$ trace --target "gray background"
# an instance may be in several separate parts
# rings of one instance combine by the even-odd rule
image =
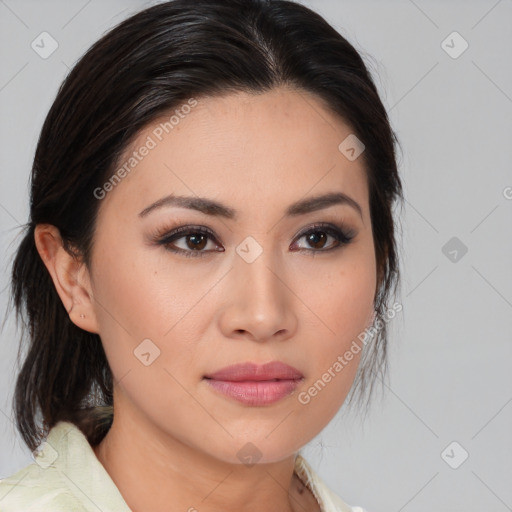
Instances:
[[[384,398],[375,401],[364,423],[355,415],[345,415],[345,408],[305,450],[306,457],[330,487],[349,503],[363,505],[370,512],[512,511],[512,343],[512,198],[512,94],[512,1],[361,1],[309,0],[305,3],[324,16],[361,51],[373,74],[404,150],[399,160],[407,197],[401,217],[403,282],[400,299],[404,309],[395,320],[391,332],[391,369]],[[103,32],[148,3],[134,0],[44,1],[0,0],[0,102],[2,115],[0,125],[0,235],[2,251],[0,308],[6,307],[8,275],[16,235],[28,216],[28,176],[41,124],[69,67]],[[18,342],[13,320],[8,319],[0,341],[0,479],[32,461],[14,429],[10,405],[15,373],[15,354]],[[45,30],[57,40],[60,47],[47,59],[42,59],[31,47],[31,42]],[[442,41],[457,30],[470,46],[455,59],[442,48]],[[458,237],[456,262],[443,246],[453,237]],[[447,38],[452,52],[462,48],[460,39]],[[456,469],[449,466],[459,464],[465,449],[470,457]],[[458,444],[442,458],[444,449],[455,440]],[[462,243],[469,251],[461,257]]]

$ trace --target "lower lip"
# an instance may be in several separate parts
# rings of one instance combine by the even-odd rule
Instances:
[[[291,394],[299,384],[300,380],[261,381],[226,381],[206,379],[209,385],[221,393],[247,405],[258,406],[271,404],[276,402]]]

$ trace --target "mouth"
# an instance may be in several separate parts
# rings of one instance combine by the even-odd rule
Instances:
[[[273,361],[263,365],[252,363],[246,363],[229,366],[203,377],[207,384],[215,391],[229,398],[250,406],[258,406],[269,405],[279,401],[292,393],[304,378],[303,374],[295,368],[279,361]]]

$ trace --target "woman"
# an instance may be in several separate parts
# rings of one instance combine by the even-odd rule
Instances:
[[[14,404],[19,431],[31,450],[37,450],[34,463],[0,483],[0,510],[207,511],[356,511],[327,487],[300,454],[300,449],[327,425],[346,400],[362,402],[384,370],[387,338],[383,317],[393,310],[387,302],[399,276],[392,206],[403,194],[395,160],[396,140],[370,74],[356,50],[320,16],[305,7],[289,1],[239,0],[176,0],[154,6],[124,21],[91,47],[66,78],[44,124],[33,163],[30,219],[12,268],[13,301],[19,316],[27,315],[30,344],[17,380]]]

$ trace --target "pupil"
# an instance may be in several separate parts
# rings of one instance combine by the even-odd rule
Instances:
[[[189,245],[190,248],[195,249],[203,249],[205,245],[206,236],[201,234],[199,235],[189,235],[188,237],[189,241],[193,240],[191,245]]]
[[[189,242],[191,242],[190,248],[195,249],[203,249],[205,246],[206,236],[201,234],[197,235],[190,235],[187,237]],[[308,238],[310,244],[316,248],[320,248],[324,246],[325,240],[325,233],[321,232],[315,232],[310,234]]]
[[[309,241],[315,248],[319,248],[314,244],[317,244],[322,241],[325,242],[325,233],[320,232],[316,232],[315,233],[311,233],[309,236]],[[320,248],[324,246],[320,243]],[[320,233],[320,237],[319,234],[319,233]]]

